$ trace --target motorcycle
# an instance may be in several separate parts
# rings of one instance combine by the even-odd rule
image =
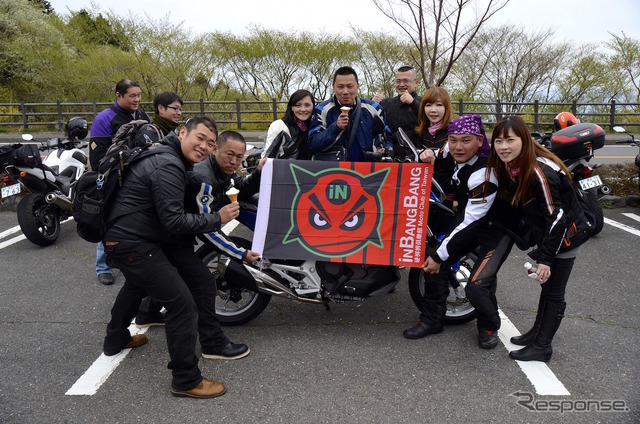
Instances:
[[[620,126],[615,126],[611,129],[618,133],[622,133],[626,134],[630,137],[628,140],[616,141],[616,144],[629,144],[633,146],[639,147],[639,152],[635,159],[635,164],[638,169],[638,190],[640,190],[640,143],[636,140],[634,135],[626,132],[624,128]]]
[[[14,200],[13,196],[15,196],[21,193],[21,186],[18,181],[13,181],[5,168],[10,165],[14,165],[16,162],[17,151],[23,146],[19,143],[15,143],[13,144],[0,146],[0,175],[2,176],[0,179],[0,204],[4,203],[5,199]]]
[[[23,196],[17,207],[18,224],[26,238],[36,245],[45,246],[53,244],[59,238],[61,221],[71,216],[72,203],[76,182],[85,171],[88,161],[87,156],[80,150],[88,145],[81,142],[88,134],[87,123],[84,118],[73,118],[66,124],[67,138],[53,138],[48,140],[39,148],[32,144],[26,144],[16,151],[16,163],[6,166],[6,172],[11,180],[19,182],[30,192]],[[33,135],[23,133],[22,140],[33,141]],[[44,160],[40,158],[40,151],[51,151]]]
[[[272,295],[301,302],[324,305],[328,310],[330,302],[339,303],[362,300],[369,297],[391,293],[401,279],[400,270],[394,266],[323,262],[311,260],[271,260],[263,257],[257,264],[240,263],[229,258],[205,243],[195,252],[211,270],[217,281],[216,314],[223,325],[240,325],[248,322],[260,315],[268,305]],[[456,264],[450,271],[451,295],[447,302],[446,322],[451,323],[467,322],[475,317],[475,311],[464,294],[464,289],[476,257],[469,255]],[[420,309],[424,282],[421,269],[412,269],[410,273],[410,292],[413,300]],[[241,213],[237,219],[253,231],[257,207],[241,203]],[[406,135],[399,135],[399,142],[410,154],[405,161],[418,161],[418,153]],[[441,193],[431,195],[429,214],[438,209],[454,214],[441,203],[445,195]],[[231,237],[234,243],[248,249],[251,241],[238,237]],[[393,160],[377,152],[370,155],[374,160]],[[432,184],[435,190],[441,190],[437,184]],[[428,235],[434,236],[428,228]]]
[[[571,174],[573,182],[586,193],[586,199],[592,209],[596,211],[596,220],[593,235],[600,233],[604,226],[604,215],[598,199],[603,196],[611,193],[611,188],[602,182],[601,176],[593,174],[593,169],[588,163],[594,156],[593,151],[604,147],[605,133],[600,126],[590,123],[579,123],[560,130],[553,134],[548,133],[543,136],[537,133],[532,133],[532,137],[560,158],[567,167]]]

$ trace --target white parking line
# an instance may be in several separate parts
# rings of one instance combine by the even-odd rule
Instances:
[[[640,230],[638,230],[634,228],[618,222],[605,217],[604,222],[608,224],[628,232],[634,235],[639,236],[640,236]]]
[[[0,239],[2,239],[10,235],[20,231],[20,227],[19,226],[15,226],[15,227],[9,229],[2,232],[0,232]]]
[[[541,395],[564,396],[569,396],[570,393],[544,362],[534,361],[516,361],[525,375],[533,385],[537,394]],[[515,345],[510,342],[510,338],[521,334],[500,308],[499,310],[501,321],[501,327],[498,333],[499,337],[507,350],[510,352],[523,347]]]
[[[640,216],[637,215],[633,213],[623,213],[621,214],[629,218],[637,221],[640,222]]]
[[[106,356],[103,352],[89,368],[73,385],[64,395],[94,395],[100,387],[108,378],[132,349],[123,349],[119,354],[111,356]],[[140,334],[144,334],[149,328],[138,329],[133,323],[129,328],[131,335]]]
[[[64,395],[86,395],[91,396],[95,394],[101,386],[115,370],[118,366],[132,349],[125,349],[117,355],[111,356],[107,356],[102,353],[89,368],[74,384]],[[228,234],[235,229],[238,223],[235,219],[222,227],[222,231]],[[132,335],[145,333],[149,328],[139,329],[133,324],[127,328]]]

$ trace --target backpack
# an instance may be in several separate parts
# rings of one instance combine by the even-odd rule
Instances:
[[[124,124],[118,129],[112,139],[112,145],[126,144],[130,148],[137,147],[141,147],[148,144],[159,142],[164,136],[162,132],[157,125],[148,122],[148,121],[140,119],[141,120],[134,120]]]
[[[128,147],[128,140],[124,139],[111,146],[99,164],[98,170],[85,172],[77,181],[73,203],[72,213],[76,223],[76,230],[79,236],[87,241],[95,243],[100,242],[108,226],[116,219],[124,215],[144,210],[153,207],[152,203],[141,204],[115,217],[109,222],[105,222],[105,218],[109,209],[111,202],[117,191],[121,186],[128,170],[132,164],[148,156],[168,152],[178,156],[171,147],[163,145],[154,145],[148,144],[141,147]]]
[[[602,231],[604,223],[603,210],[596,196],[593,192],[588,190],[586,191],[580,188],[577,183],[573,183],[574,190],[576,194],[576,197],[585,217],[590,224],[592,228],[590,236],[594,236]]]

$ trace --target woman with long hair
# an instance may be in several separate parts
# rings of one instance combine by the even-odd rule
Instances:
[[[590,235],[589,225],[578,202],[571,180],[570,174],[563,162],[551,152],[533,140],[525,122],[517,116],[507,116],[498,121],[493,131],[491,149],[487,169],[487,175],[494,172],[498,180],[499,194],[513,205],[521,209],[531,228],[533,241],[538,247],[528,254],[536,261],[537,279],[541,286],[541,292],[535,322],[529,331],[519,336],[511,338],[511,342],[524,347],[509,354],[511,358],[523,361],[549,361],[552,355],[551,342],[561,323],[566,308],[565,290],[579,247]]]
[[[315,105],[315,101],[313,96],[308,90],[300,89],[295,92],[290,96],[285,113],[283,118],[275,121],[269,127],[262,156],[264,158],[297,159],[309,159],[308,135],[311,119]]]
[[[454,117],[454,114],[449,94],[444,88],[433,86],[426,90],[421,102],[418,115],[418,125],[415,130],[419,137],[419,143],[418,148],[423,149],[427,148],[434,149],[440,149],[446,142],[448,137],[447,130],[448,125]]]

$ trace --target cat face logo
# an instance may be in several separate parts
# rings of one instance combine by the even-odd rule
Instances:
[[[370,244],[381,247],[380,226],[382,219],[382,206],[380,191],[389,172],[388,168],[366,176],[352,170],[340,168],[325,169],[315,174],[292,163],[290,167],[297,188],[297,192],[292,203],[291,218],[291,226],[282,243],[298,242],[302,247],[316,255],[330,258],[347,256],[358,252]]]

